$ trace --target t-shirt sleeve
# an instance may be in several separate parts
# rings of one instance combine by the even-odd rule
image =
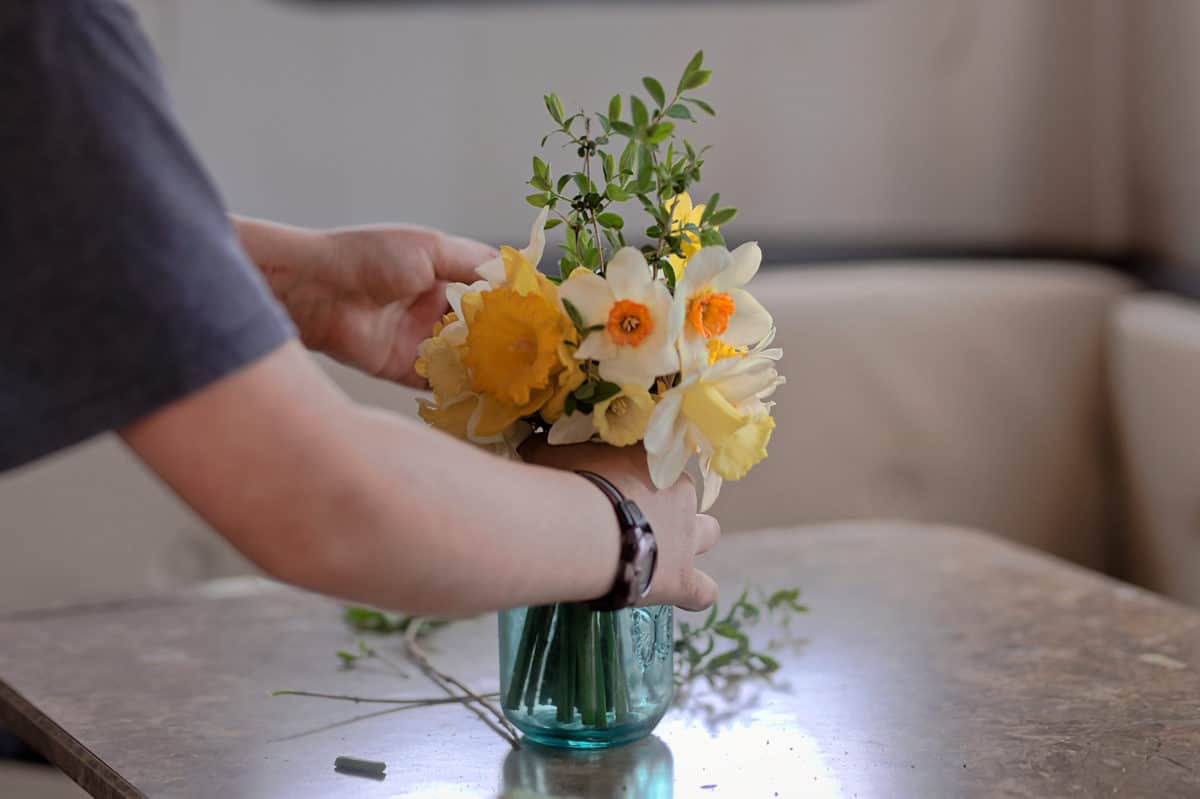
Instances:
[[[294,334],[290,323],[241,249],[219,197],[171,115],[156,59],[129,8],[113,0],[14,0],[0,4],[0,470],[129,423],[269,353]]]

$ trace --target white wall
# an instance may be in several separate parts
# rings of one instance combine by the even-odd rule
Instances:
[[[642,4],[322,4],[262,0],[144,0],[155,12],[155,35],[166,58],[181,115],[235,209],[311,225],[398,218],[422,221],[507,242],[521,238],[530,212],[521,201],[530,157],[547,123],[540,97],[547,89],[595,109],[614,91],[630,91],[645,72],[670,80],[695,48],[704,48],[717,77],[706,92],[721,116],[697,129],[696,140],[716,144],[705,185],[743,209],[743,235],[1119,246],[1125,242],[1122,172],[1120,4],[1118,0],[890,0],[886,2]]]

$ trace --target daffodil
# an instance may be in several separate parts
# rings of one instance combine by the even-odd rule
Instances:
[[[592,415],[595,429],[602,441],[614,446],[627,446],[635,444],[642,440],[655,406],[655,399],[644,387],[637,385],[624,385],[619,394],[595,404]]]
[[[680,248],[683,254],[682,256],[672,253],[667,256],[677,280],[684,274],[692,256],[701,249],[701,242],[697,233],[684,229],[689,225],[694,225],[698,228],[706,208],[704,204],[693,206],[692,197],[686,192],[682,192],[666,202],[666,207],[672,209],[670,224],[671,234],[680,236]]]
[[[574,356],[580,360],[592,359],[599,361],[599,376],[611,382],[649,387],[658,376],[679,370],[679,359],[671,329],[672,298],[665,284],[654,279],[643,255],[636,248],[626,247],[617,252],[607,265],[605,278],[583,268],[574,270],[559,289],[562,300],[577,311],[587,333]]]
[[[763,349],[770,339],[768,334],[763,344],[743,358],[728,358],[692,373],[661,397],[651,417],[644,439],[652,481],[662,489],[674,484],[693,454],[699,454],[704,481],[702,510],[707,510],[714,502],[724,480],[738,480],[767,455],[767,445],[774,426],[769,403],[763,402],[783,381],[773,365],[781,352]]]
[[[702,248],[692,258],[688,269],[676,285],[672,324],[679,333],[679,346],[684,370],[688,371],[729,356],[740,348],[750,347],[760,342],[773,328],[773,319],[762,305],[743,287],[757,272],[761,263],[761,251],[756,243],[747,243],[731,252],[724,247],[712,246]]]

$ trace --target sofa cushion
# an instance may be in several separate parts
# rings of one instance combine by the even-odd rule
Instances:
[[[1185,601],[1200,605],[1200,303],[1150,293],[1121,301],[1112,319],[1113,392],[1133,529],[1127,549],[1129,573],[1136,581]]]
[[[789,382],[777,392],[777,424],[768,459],[743,483],[728,484],[714,510],[728,530],[874,516],[951,523],[986,529],[1095,567],[1105,565],[1113,473],[1106,409],[1103,342],[1107,315],[1116,299],[1132,288],[1130,282],[1108,271],[1069,264],[1042,262],[895,263],[767,271],[751,287],[775,315],[784,356],[781,367]]]

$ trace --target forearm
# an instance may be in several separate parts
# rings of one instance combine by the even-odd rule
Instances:
[[[358,526],[347,530],[336,509],[326,531],[312,531],[320,540],[337,543],[316,564],[319,572],[306,581],[315,590],[420,613],[466,613],[503,607],[595,598],[611,588],[618,558],[619,535],[611,505],[595,487],[571,473],[505,461],[400,417],[357,408],[346,425],[346,441],[362,457],[360,491],[353,502]]]
[[[586,599],[603,594],[613,582],[618,556],[618,533],[611,507],[596,488],[569,473],[503,461],[408,420],[358,407],[332,386],[299,349],[293,346],[123,431],[127,442],[189,503],[248,557],[277,577],[309,589],[349,599],[417,613],[460,614],[515,605]]]

